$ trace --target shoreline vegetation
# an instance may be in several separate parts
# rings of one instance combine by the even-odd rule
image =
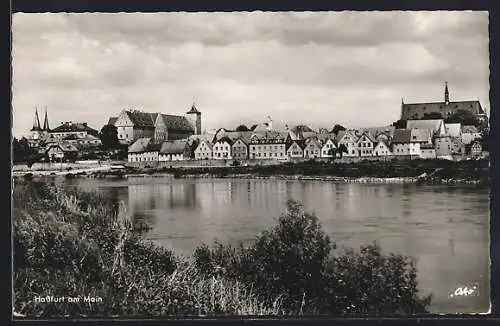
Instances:
[[[356,251],[352,249],[338,249],[334,241],[323,231],[317,217],[305,211],[299,203],[290,200],[286,210],[279,218],[274,226],[257,235],[251,244],[231,246],[216,241],[212,244],[200,244],[188,258],[142,238],[140,228],[128,217],[124,204],[98,193],[63,188],[38,181],[15,180],[13,195],[13,228],[14,294],[13,309],[16,315],[28,317],[118,317],[264,315],[275,316],[369,314],[413,314],[427,312],[433,296],[421,294],[418,287],[416,266],[411,258],[391,253],[385,255],[378,244],[369,244]]]
[[[175,178],[225,178],[260,179],[309,180],[350,183],[412,183],[435,184],[489,184],[489,160],[452,161],[440,160],[412,160],[388,163],[370,161],[351,163],[319,162],[314,161],[295,163],[283,163],[279,165],[267,165],[212,167],[156,167],[150,168],[126,166],[123,170],[114,171],[110,169],[97,171],[79,171],[75,170],[52,172],[48,171],[18,172],[15,176],[63,175],[68,178],[89,177],[97,178],[116,177],[125,178],[131,176],[171,175]]]

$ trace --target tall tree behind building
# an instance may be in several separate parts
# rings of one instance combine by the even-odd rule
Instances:
[[[119,146],[118,135],[117,128],[113,125],[108,124],[104,126],[103,127],[99,135],[100,138],[103,145],[104,149],[117,149]]]

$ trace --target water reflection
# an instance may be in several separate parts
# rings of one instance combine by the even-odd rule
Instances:
[[[88,188],[98,188],[108,193],[114,198],[125,201],[134,219],[146,221],[154,227],[144,235],[164,246],[175,248],[177,252],[188,254],[201,242],[210,243],[215,239],[231,243],[251,239],[260,231],[275,224],[275,220],[286,207],[286,201],[291,198],[300,201],[308,211],[315,211],[324,229],[338,245],[358,248],[362,245],[378,241],[384,252],[400,253],[416,258],[419,275],[419,284],[424,292],[433,292],[434,296],[432,310],[438,312],[453,312],[489,309],[488,293],[489,289],[489,192],[488,188],[461,186],[443,186],[347,184],[309,181],[260,180],[171,180],[159,183],[148,181],[130,183],[90,184],[86,181],[71,181]],[[486,295],[459,301],[449,301],[448,294],[450,289],[466,282],[478,282]]]

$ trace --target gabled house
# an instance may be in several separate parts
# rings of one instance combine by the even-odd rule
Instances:
[[[64,161],[72,161],[76,160],[78,153],[78,149],[74,145],[64,142],[60,142],[56,143],[52,143],[46,146],[45,154],[49,161],[59,161],[57,162]]]
[[[318,141],[316,137],[312,137],[305,140],[304,157],[305,158],[313,159],[316,158],[320,158],[321,156],[322,146],[320,142]]]
[[[470,154],[473,157],[480,157],[482,154],[482,147],[480,142],[476,140],[477,141],[473,141],[471,145]]]
[[[321,152],[321,157],[324,158],[331,158],[335,156],[337,147],[336,146],[332,137],[329,136],[322,139],[320,139],[322,145]]]
[[[303,149],[305,146],[304,142],[300,140],[291,140],[287,146],[286,149],[286,153],[287,157],[292,158],[302,158],[304,157],[304,153]]]
[[[231,150],[232,146],[232,142],[227,136],[216,141],[215,142],[212,147],[213,155],[213,159],[232,159],[232,154]]]
[[[451,155],[465,155],[465,146],[462,142],[461,137],[450,137],[451,151]]]
[[[238,160],[244,160],[248,159],[248,151],[249,137],[245,137],[241,136],[242,137],[237,137],[236,139],[231,146],[232,158]]]
[[[158,162],[159,154],[161,146],[160,144],[154,144],[152,138],[148,137],[138,139],[129,146],[128,151],[128,162]]]
[[[392,154],[389,143],[385,140],[381,140],[377,142],[373,150],[373,156],[379,156],[383,157],[387,156],[391,156]]]
[[[205,139],[200,139],[194,151],[194,154],[195,160],[206,160],[211,159],[213,158],[213,154],[212,143]]]
[[[159,162],[177,161],[188,160],[190,157],[190,147],[188,143],[187,139],[180,139],[176,140],[173,140],[162,142],[158,158]]]
[[[358,137],[355,132],[355,130],[343,130],[338,132],[337,137],[337,148],[339,152],[340,150],[342,145],[346,147],[347,152],[346,153],[342,153],[341,156],[345,156],[349,157],[358,156],[358,150],[357,145]]]
[[[432,150],[433,146],[432,137],[432,133],[433,133],[431,129],[411,129],[411,134],[410,143],[411,143],[410,150],[410,155],[419,155],[422,159],[422,147],[425,147],[426,151],[425,156],[432,156]]]
[[[125,144],[131,144],[140,138],[154,138],[155,123],[154,119],[156,117],[149,113],[144,112],[136,110],[122,110],[116,120],[114,125],[116,126],[118,135],[118,139],[120,143]]]
[[[410,141],[413,143],[426,144],[432,144],[432,131],[429,129],[411,129],[411,137]]]
[[[373,156],[373,150],[375,146],[375,140],[372,135],[367,131],[365,131],[360,134],[356,144],[358,151],[358,155],[362,157],[371,156]]]
[[[411,130],[407,129],[395,129],[392,144],[392,151],[393,155],[400,156],[407,155],[411,155],[412,152],[415,152],[414,147],[416,143],[411,143]]]

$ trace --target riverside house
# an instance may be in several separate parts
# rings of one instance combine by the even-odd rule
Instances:
[[[178,139],[180,140],[166,141],[162,143],[158,158],[159,162],[179,161],[186,160],[190,158],[190,147],[188,143],[187,139]]]
[[[337,135],[337,139],[338,149],[342,145],[346,146],[347,152],[342,154],[343,156],[350,157],[358,156],[357,148],[357,144],[358,138],[356,135],[355,130],[343,130],[345,131],[340,131]]]
[[[161,145],[153,143],[153,139],[150,137],[145,137],[138,139],[129,146],[128,153],[128,162],[158,162]]]
[[[305,145],[302,141],[298,140],[294,140],[289,143],[289,144],[286,150],[286,155],[290,158],[303,158],[304,156],[303,147],[305,147]]]
[[[411,140],[411,130],[407,129],[396,129],[394,132],[392,144],[393,148],[392,153],[393,151],[393,155],[397,156],[410,155],[411,151],[412,144],[410,140]]]
[[[410,148],[410,154],[413,155],[417,155],[422,158],[421,153],[421,147],[425,145],[426,148],[429,149],[429,146],[432,146],[432,130],[428,129],[411,129],[411,137],[410,141],[412,146]]]
[[[194,154],[195,160],[205,160],[212,159],[213,155],[212,143],[205,139],[200,139],[199,142],[194,151]]]
[[[371,134],[367,131],[363,131],[360,135],[356,143],[356,145],[358,149],[359,156],[364,157],[369,156],[373,156],[373,150],[375,146],[375,140]]]
[[[239,136],[233,143],[231,147],[232,155],[233,159],[240,160],[244,160],[248,158],[248,148],[249,138],[246,138],[242,136]]]
[[[321,152],[321,157],[324,158],[332,158],[335,154],[337,149],[334,142],[334,135],[324,133],[322,134],[318,134],[318,138],[320,141],[322,145]]]
[[[213,159],[232,159],[231,150],[232,146],[232,142],[228,137],[224,137],[214,142],[212,147],[213,153]]]
[[[387,140],[383,139],[381,139],[375,146],[373,151],[373,155],[382,157],[391,156],[392,154],[391,149],[390,151],[390,146]]]
[[[286,143],[288,136],[288,132],[267,131],[254,133],[250,138],[250,154],[249,159],[275,159],[286,160]]]
[[[304,157],[305,158],[312,159],[321,157],[322,146],[321,144],[316,137],[311,137],[305,140]]]

